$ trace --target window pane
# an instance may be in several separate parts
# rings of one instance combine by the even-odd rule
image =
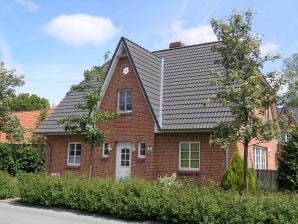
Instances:
[[[74,156],[69,156],[69,163],[72,164],[74,163]]]
[[[181,152],[181,159],[189,159],[189,152]]]
[[[145,154],[145,150],[140,150],[140,155],[144,156]]]
[[[81,144],[76,144],[76,150],[79,151],[81,150]]]
[[[192,160],[191,163],[191,168],[199,168],[199,160]]]
[[[76,157],[75,160],[75,164],[80,164],[80,157]]]
[[[191,155],[191,159],[199,159],[199,152],[192,152]]]
[[[184,168],[189,168],[189,161],[187,160],[181,160],[181,167]]]
[[[69,154],[70,156],[74,156],[75,155],[75,151],[71,149],[70,151],[69,149]]]
[[[189,144],[187,143],[181,143],[181,150],[184,151],[188,151],[189,149]]]
[[[199,151],[199,144],[198,143],[194,143],[192,144],[191,145],[191,150],[194,151]]]

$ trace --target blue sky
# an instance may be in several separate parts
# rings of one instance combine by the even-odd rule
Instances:
[[[94,65],[99,65],[103,63],[103,56],[106,51],[114,51],[119,40],[123,36],[151,51],[168,48],[169,43],[175,41],[182,41],[188,45],[212,41],[216,40],[210,25],[210,18],[221,19],[230,15],[233,9],[243,12],[249,9],[253,10],[256,14],[253,19],[253,31],[262,35],[263,42],[262,51],[266,53],[280,53],[283,59],[289,57],[293,54],[298,52],[298,0],[248,0],[244,1],[234,0],[153,0],[147,1],[141,0],[16,0],[0,0],[0,60],[4,61],[7,68],[15,68],[17,74],[24,74],[26,84],[17,90],[20,92],[28,92],[48,99],[52,105],[60,102],[72,84],[78,84],[83,78],[83,71],[90,68]],[[282,70],[282,61],[272,64],[267,64],[264,71]]]

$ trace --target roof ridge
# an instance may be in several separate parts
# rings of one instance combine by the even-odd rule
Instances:
[[[152,51],[150,51],[147,49],[134,42],[130,40],[125,37],[123,37],[121,38],[125,41],[127,41],[135,45],[149,53],[153,56],[159,59],[161,58],[156,55],[152,53],[154,52]]]
[[[213,42],[198,43],[200,44],[187,45],[183,47],[173,48],[164,49],[162,50],[152,51],[153,54],[161,52],[170,51],[181,49],[184,49],[198,46],[209,45],[219,43],[222,41],[211,41]]]

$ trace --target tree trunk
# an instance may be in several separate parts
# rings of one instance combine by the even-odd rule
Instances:
[[[92,168],[93,154],[93,145],[91,145],[90,148],[90,154],[89,163],[89,167],[88,180],[91,181],[92,173]]]
[[[244,190],[248,192],[249,188],[248,190],[248,145],[249,141],[245,139],[244,142]]]

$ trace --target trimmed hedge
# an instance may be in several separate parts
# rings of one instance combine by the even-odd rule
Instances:
[[[50,207],[57,207],[73,209],[87,212],[105,215],[110,215],[121,218],[140,220],[155,220],[165,223],[298,223],[298,198],[297,194],[274,194],[254,193],[240,194],[235,191],[220,192],[216,187],[198,187],[189,183],[176,185],[167,186],[158,182],[149,182],[142,180],[133,178],[115,182],[113,179],[96,179],[88,182],[86,178],[71,176],[52,177],[39,175],[29,175],[24,177],[20,185],[20,196],[22,201],[26,203],[40,205]]]
[[[18,194],[18,186],[17,179],[14,177],[5,172],[0,171],[0,199],[12,198],[17,196]]]

